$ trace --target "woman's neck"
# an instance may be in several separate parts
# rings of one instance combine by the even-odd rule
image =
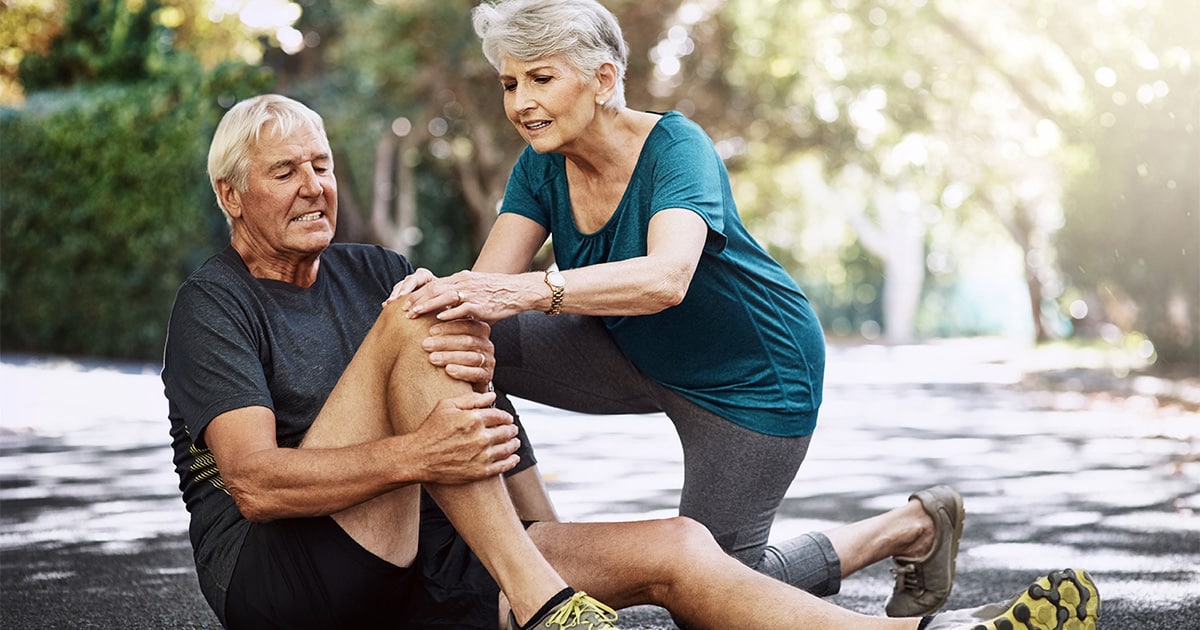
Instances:
[[[624,108],[616,112],[601,111],[584,136],[571,147],[561,152],[578,174],[588,179],[627,178],[636,164],[643,145],[661,116]]]

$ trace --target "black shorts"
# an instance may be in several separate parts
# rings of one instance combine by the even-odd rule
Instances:
[[[422,513],[418,555],[411,568],[396,567],[362,548],[329,517],[290,519],[251,525],[232,578],[226,604],[226,618],[230,629],[301,628],[325,629],[424,628],[496,630],[498,622],[498,586],[433,501],[422,492]]]

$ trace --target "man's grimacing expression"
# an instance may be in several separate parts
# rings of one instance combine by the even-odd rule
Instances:
[[[225,197],[227,207],[238,223],[240,240],[254,249],[259,257],[320,254],[332,241],[337,219],[337,186],[331,149],[323,133],[305,125],[286,137],[280,137],[266,129],[251,152],[246,191],[228,190]]]

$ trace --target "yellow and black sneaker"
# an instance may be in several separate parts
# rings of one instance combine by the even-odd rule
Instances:
[[[1066,569],[1053,572],[1037,581],[1006,603],[995,603],[972,609],[950,611],[933,616],[928,623],[920,626],[924,630],[1095,630],[1100,616],[1100,596],[1090,575],[1084,570]]]
[[[525,626],[519,626],[511,613],[508,617],[507,630],[558,630],[562,629],[595,630],[618,630],[614,624],[617,620],[617,613],[611,608],[580,591],[572,593],[569,589],[559,594],[564,599],[545,613],[540,613]]]

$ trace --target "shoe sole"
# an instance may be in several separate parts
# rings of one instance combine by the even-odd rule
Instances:
[[[1032,584],[1009,608],[1004,614],[985,623],[973,626],[971,630],[1095,630],[1100,616],[1100,596],[1091,577],[1086,571],[1068,569],[1054,572]]]
[[[953,532],[951,535],[951,542],[949,578],[949,583],[953,585],[956,574],[956,562],[962,535],[965,518],[965,510],[962,495],[952,488],[950,488],[952,495],[952,500],[949,507],[953,510]],[[937,609],[944,605],[949,596],[949,592],[946,598],[937,604]]]

